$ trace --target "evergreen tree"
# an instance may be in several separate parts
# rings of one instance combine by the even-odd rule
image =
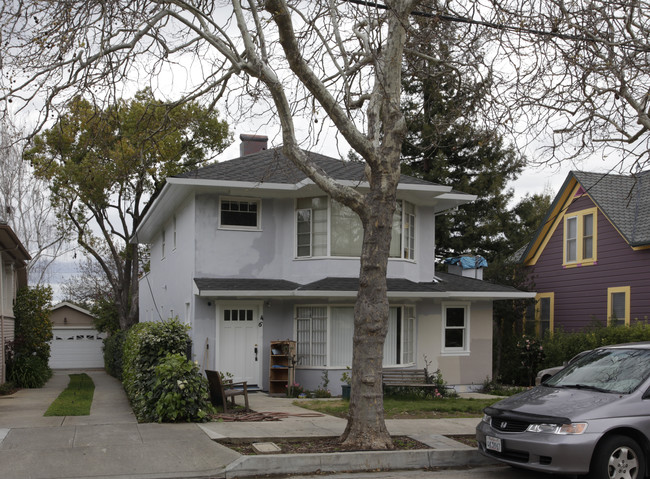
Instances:
[[[423,22],[419,36],[413,37],[411,48],[419,53],[408,56],[402,81],[406,100],[402,104],[408,124],[408,135],[403,147],[403,172],[468,193],[477,195],[476,201],[458,208],[456,212],[439,216],[436,220],[436,251],[439,258],[466,253],[476,253],[484,256],[490,261],[515,247],[503,233],[512,229],[510,225],[514,216],[508,205],[513,197],[513,191],[506,186],[520,174],[526,163],[524,158],[511,146],[507,144],[496,128],[483,124],[480,115],[481,106],[488,98],[492,83],[490,72],[480,71],[478,60],[472,65],[468,58],[453,50],[456,25],[443,22]],[[480,45],[476,45],[475,55],[480,55]]]

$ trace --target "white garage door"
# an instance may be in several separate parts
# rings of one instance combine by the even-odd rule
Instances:
[[[103,333],[98,333],[95,329],[67,328],[53,328],[53,339],[51,342],[51,352],[49,364],[52,369],[69,369],[102,368],[104,367],[102,348],[103,344],[103,339],[107,336]]]

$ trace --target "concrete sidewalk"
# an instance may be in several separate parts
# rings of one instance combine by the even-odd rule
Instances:
[[[434,448],[419,451],[357,452],[334,454],[312,454],[243,456],[217,443],[215,439],[256,439],[270,441],[275,438],[296,437],[339,436],[344,429],[347,421],[332,416],[304,417],[309,411],[293,405],[293,399],[270,397],[262,393],[250,394],[251,409],[260,412],[280,412],[290,415],[281,421],[263,422],[216,422],[201,424],[137,424],[120,383],[102,371],[85,371],[92,377],[96,387],[90,416],[72,417],[42,417],[48,406],[68,384],[68,374],[75,371],[58,371],[43,389],[22,390],[11,396],[0,397],[0,475],[5,479],[113,478],[118,479],[224,478],[257,477],[266,474],[333,472],[356,470],[401,469],[485,464],[486,460],[473,449],[446,437],[455,434],[474,434],[478,419],[388,420],[387,426],[392,435],[408,435]]]
[[[225,466],[238,459],[239,454],[214,442],[196,424],[138,424],[132,412],[120,382],[101,371],[86,371],[92,378],[96,386],[90,416],[68,417],[42,417],[50,404],[67,385],[71,371],[56,371],[54,376],[43,389],[25,389],[11,396],[0,397],[0,476],[5,479],[114,478],[174,478],[225,477]]]

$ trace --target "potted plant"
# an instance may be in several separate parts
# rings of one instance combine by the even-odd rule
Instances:
[[[350,394],[351,382],[352,378],[351,376],[350,367],[348,366],[341,376],[341,380],[344,384],[341,385],[342,391],[342,399],[350,400]]]

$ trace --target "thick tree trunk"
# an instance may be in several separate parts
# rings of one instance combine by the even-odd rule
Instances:
[[[127,257],[121,266],[125,269],[116,279],[122,283],[116,288],[118,301],[117,306],[119,318],[120,329],[124,330],[128,329],[139,322],[139,285],[138,278],[139,256],[138,245],[132,244],[127,245]]]
[[[387,263],[391,236],[392,220],[395,207],[395,196],[384,192],[370,193],[368,200],[368,216],[361,219],[364,223],[364,236],[360,268],[359,289],[355,306],[352,376],[350,406],[347,427],[341,438],[346,446],[367,449],[391,449],[393,445],[384,421],[382,384],[381,377],[384,345],[388,322],[389,310],[386,281]]]

